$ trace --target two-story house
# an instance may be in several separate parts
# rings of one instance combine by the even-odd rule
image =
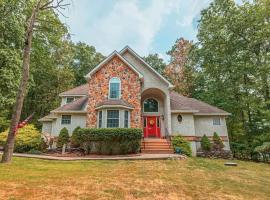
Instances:
[[[113,128],[117,127],[128,128],[142,128],[144,133],[144,138],[163,138],[176,135],[181,135],[191,142],[192,149],[194,156],[200,145],[200,138],[205,134],[211,138],[216,131],[222,138],[226,149],[229,149],[228,135],[226,124],[226,117],[229,113],[201,101],[191,98],[185,97],[173,91],[173,85],[144,61],[137,53],[127,46],[119,52],[115,51],[104,60],[85,76],[87,83],[62,93],[59,95],[62,99],[61,106],[52,111],[49,115],[39,120],[43,123],[42,132],[53,136],[57,136],[63,127],[68,128],[70,135],[76,126],[94,128]]]

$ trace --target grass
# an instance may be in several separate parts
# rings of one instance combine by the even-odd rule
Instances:
[[[159,199],[163,200],[176,199],[238,199],[270,199],[270,165],[257,163],[238,161],[239,167],[224,167],[225,160],[215,160],[195,158],[190,158],[186,160],[140,161],[52,161],[24,158],[13,158],[12,164],[0,164],[0,199],[11,199],[9,200],[25,199],[29,200],[36,199],[79,199],[83,200],[100,199]]]

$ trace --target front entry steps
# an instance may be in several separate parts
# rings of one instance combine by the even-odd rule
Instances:
[[[171,145],[170,146],[170,142],[165,139],[157,138],[144,138],[141,143],[141,153],[154,154],[173,154],[174,152]]]

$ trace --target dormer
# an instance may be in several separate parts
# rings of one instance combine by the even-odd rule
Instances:
[[[87,96],[88,94],[88,84],[84,84],[84,85],[79,86],[67,91],[63,92],[59,95],[61,98],[61,106],[65,105],[74,101],[84,96]]]

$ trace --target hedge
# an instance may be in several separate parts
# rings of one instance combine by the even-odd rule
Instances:
[[[78,130],[76,138],[78,143],[80,147],[84,150],[85,154],[93,153],[102,154],[106,154],[110,155],[136,153],[140,150],[140,144],[142,136],[142,129],[126,128],[84,128]]]

